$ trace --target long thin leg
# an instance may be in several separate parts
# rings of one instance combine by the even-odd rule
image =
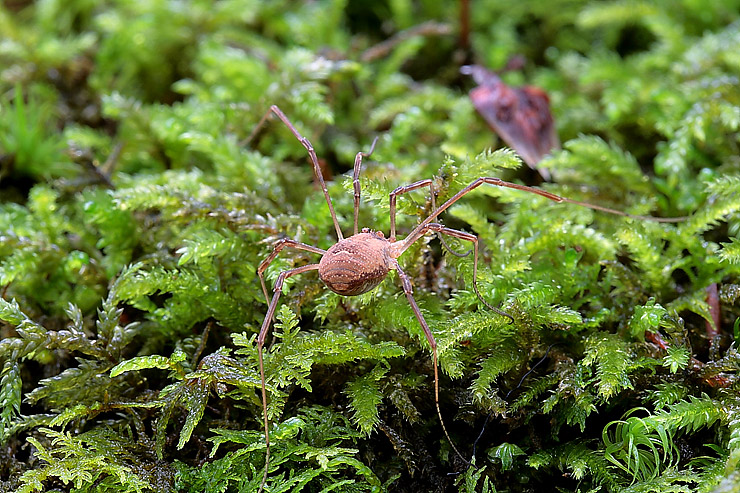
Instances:
[[[264,295],[268,304],[270,303],[270,300],[264,279],[264,272],[272,261],[276,258],[280,251],[286,247],[291,248],[308,251],[322,255],[326,253],[326,251],[322,249],[295,241],[291,239],[284,238],[279,240],[274,244],[274,248],[270,255],[261,262],[257,270],[257,273],[259,277]]]
[[[389,194],[390,216],[390,232],[389,241],[394,242],[396,239],[396,209],[397,195],[406,193],[428,186],[430,189],[430,193],[432,204],[432,209],[435,210],[435,196],[432,179],[424,179],[426,180],[421,180],[408,185],[398,187]]]
[[[363,157],[366,158],[371,156],[374,151],[378,138],[377,136],[373,141],[370,150],[366,153],[362,152],[358,152],[355,158],[353,173],[354,204],[354,226],[353,233],[354,235],[358,234],[358,221],[361,189],[359,179]]]
[[[458,230],[449,228],[437,223],[431,223],[426,225],[422,233],[423,234],[429,231],[433,231],[439,234],[445,234],[463,240],[473,242],[474,261],[473,272],[473,285],[474,291],[479,300],[491,310],[507,318],[512,322],[514,321],[512,316],[487,302],[484,297],[480,294],[477,284],[478,254],[479,239],[476,235]]]
[[[413,183],[409,185],[401,186],[392,191],[389,195],[390,215],[390,234],[389,241],[394,242],[396,239],[396,209],[397,195],[404,194],[423,187],[428,186],[430,190],[430,198],[433,212],[437,209],[436,204],[435,191],[432,179],[425,179]],[[457,252],[448,245],[442,236],[438,234],[437,236],[444,247],[452,254],[459,257],[464,257],[470,254],[470,250],[464,253]]]
[[[441,214],[466,194],[483,184],[487,184],[530,192],[558,203],[570,203],[603,212],[626,217],[657,222],[671,223],[680,222],[686,219],[685,217],[667,218],[630,214],[622,211],[571,199],[554,194],[541,189],[504,181],[494,177],[480,177],[458,192],[434,211],[411,232],[404,240],[394,247],[394,257],[397,258],[407,249],[422,235],[422,231]]]
[[[418,321],[422,328],[430,346],[433,356],[435,404],[437,412],[443,431],[455,453],[466,462],[468,462],[459,451],[450,437],[443,419],[439,404],[439,385],[438,366],[437,343],[416,302],[413,296],[412,284],[410,278],[400,267],[396,260],[392,259],[391,267],[397,271],[402,283],[403,289]]]
[[[307,151],[314,169],[315,175],[322,189],[334,223],[337,234],[338,240],[342,240],[343,236],[336,215],[333,205],[320,168],[317,156],[313,147],[309,140],[301,135],[285,114],[276,105],[272,105],[266,113],[260,120],[246,141],[248,143],[254,139],[264,125],[271,113],[278,117],[304,147]]]
[[[281,272],[278,277],[275,283],[273,296],[257,339],[257,344],[260,376],[261,378],[261,388],[266,448],[265,466],[262,481],[258,491],[260,493],[263,491],[267,478],[269,465],[270,453],[269,427],[267,410],[266,389],[265,376],[263,358],[263,346],[281,294],[284,281],[291,276],[313,270],[318,270],[319,264],[310,264],[304,266]]]

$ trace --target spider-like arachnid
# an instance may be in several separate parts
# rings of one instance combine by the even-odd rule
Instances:
[[[565,202],[609,213],[638,219],[665,222],[674,222],[683,218],[659,218],[629,214],[621,211],[563,197],[540,189],[508,182],[492,177],[477,178],[438,207],[434,203],[433,180],[427,179],[397,188],[390,193],[390,234],[386,238],[383,232],[365,228],[358,230],[358,217],[361,191],[359,180],[363,157],[368,157],[372,152],[375,142],[368,153],[358,152],[355,159],[353,174],[354,202],[354,227],[352,236],[344,238],[313,147],[307,138],[303,137],[280,109],[273,104],[247,140],[251,141],[272,114],[281,120],[307,150],[316,177],[323,191],[338,237],[338,242],[326,250],[289,239],[279,239],[270,255],[262,261],[257,270],[268,307],[257,341],[266,446],[266,465],[260,491],[264,488],[268,472],[270,448],[263,352],[264,343],[275,313],[285,280],[291,276],[317,270],[321,281],[334,292],[346,296],[356,296],[367,292],[378,286],[393,269],[397,272],[405,294],[426,337],[432,353],[434,370],[434,400],[441,426],[454,451],[462,457],[447,433],[439,406],[439,388],[437,343],[414,298],[411,279],[396,260],[419,239],[429,233],[448,235],[472,243],[473,261],[473,288],[476,295],[488,308],[501,315],[512,318],[487,302],[481,295],[477,286],[478,238],[473,234],[445,227],[434,220],[462,197],[481,185],[485,184],[516,189],[536,194],[558,203]],[[396,196],[428,186],[432,200],[432,212],[403,239],[396,239]],[[321,255],[320,262],[282,271],[278,276],[270,299],[264,280],[264,271],[284,248],[293,248]]]

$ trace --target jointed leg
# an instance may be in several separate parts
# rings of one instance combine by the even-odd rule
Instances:
[[[435,339],[419,308],[412,295],[413,291],[410,277],[403,271],[395,260],[393,260],[392,268],[396,270],[401,280],[404,291],[418,321],[422,328],[430,346],[433,356],[435,404],[439,419],[443,430],[451,446],[457,455],[466,462],[467,461],[458,450],[448,433],[442,415],[439,404],[439,386],[438,365],[437,344]]]
[[[473,270],[473,288],[475,293],[479,300],[483,303],[491,310],[499,314],[508,318],[513,322],[513,318],[508,314],[488,303],[480,293],[477,284],[478,254],[478,237],[470,233],[465,232],[449,228],[437,223],[428,223],[421,231],[422,235],[429,231],[433,231],[439,233],[448,235],[463,240],[473,242],[474,263]]]
[[[316,176],[323,191],[336,229],[338,240],[342,240],[343,236],[322,173],[319,164],[317,156],[312,145],[308,139],[302,136],[286,116],[276,105],[272,105],[265,115],[261,119],[255,128],[247,139],[247,143],[251,142],[256,136],[264,125],[271,113],[278,117],[304,147],[308,152]]]
[[[262,492],[267,478],[270,454],[269,427],[267,409],[265,376],[263,358],[263,346],[281,294],[284,281],[291,276],[309,271],[318,269],[318,264],[311,264],[281,272],[276,281],[273,289],[274,293],[257,339],[257,343],[259,367],[261,382],[261,389],[263,408],[264,427],[266,446],[266,452],[265,467],[262,482],[259,489],[260,493]]]
[[[509,182],[493,177],[481,177],[476,179],[445,202],[425,219],[404,239],[402,244],[395,250],[396,258],[412,245],[422,234],[423,230],[441,214],[466,194],[483,184],[487,184],[529,192],[541,196],[557,203],[563,202],[577,205],[606,213],[643,220],[666,223],[673,223],[683,221],[686,217],[664,218],[631,214],[614,209],[571,199],[537,188]]]
[[[426,179],[415,182],[409,185],[398,187],[389,194],[390,210],[390,234],[389,241],[395,241],[396,237],[396,196],[405,193],[428,186],[430,190],[430,198],[432,207],[432,211],[436,211],[436,202],[434,186],[432,179]],[[441,235],[437,235],[440,241],[447,250],[454,255],[460,257],[464,257],[470,254],[470,250],[464,253],[459,253],[455,251],[449,246]]]
[[[359,179],[363,157],[370,157],[374,151],[378,138],[376,137],[373,142],[370,149],[367,153],[362,152],[358,152],[355,159],[353,173],[354,204],[354,235],[358,234],[358,220],[360,200],[361,191]]]
[[[428,186],[430,190],[430,194],[432,203],[432,210],[436,210],[435,201],[435,194],[432,179],[424,179],[426,180],[421,180],[408,185],[398,187],[389,194],[390,216],[390,232],[389,241],[396,241],[396,196],[402,194],[406,193]]]
[[[264,279],[264,272],[272,261],[274,260],[282,249],[288,247],[312,252],[323,255],[326,251],[322,249],[295,241],[290,239],[281,239],[276,242],[273,250],[270,255],[261,262],[257,270],[257,273],[259,277],[264,295],[268,304],[270,303],[270,300]]]

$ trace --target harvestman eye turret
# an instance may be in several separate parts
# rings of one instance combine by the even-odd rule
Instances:
[[[277,116],[307,150],[316,177],[323,191],[339,241],[327,250],[288,239],[279,240],[270,255],[261,262],[257,271],[268,307],[257,341],[266,446],[265,470],[259,492],[263,490],[268,474],[270,451],[269,429],[263,357],[263,348],[286,278],[318,269],[319,277],[328,288],[341,295],[354,296],[368,292],[378,286],[392,269],[397,272],[405,294],[431,348],[434,370],[434,394],[436,410],[443,430],[454,451],[462,457],[447,432],[439,406],[439,384],[437,346],[435,339],[414,298],[411,278],[401,268],[397,260],[411,245],[423,236],[433,232],[471,242],[473,255],[473,290],[483,304],[491,310],[511,319],[509,315],[488,303],[481,295],[477,285],[478,239],[476,235],[445,227],[434,220],[467,193],[484,184],[510,188],[536,194],[558,203],[565,202],[612,214],[639,219],[663,222],[677,222],[684,218],[659,218],[629,214],[613,209],[566,198],[540,189],[508,182],[492,177],[479,177],[438,207],[434,203],[433,180],[427,179],[397,188],[390,193],[390,234],[387,239],[382,232],[364,228],[358,232],[358,218],[360,199],[359,176],[363,159],[373,152],[375,141],[368,153],[358,152],[355,159],[353,174],[354,204],[354,227],[352,236],[344,238],[313,147],[307,138],[303,137],[280,109],[273,104],[246,141],[251,142],[271,115]],[[432,212],[403,239],[397,241],[395,219],[397,195],[429,186],[432,202]],[[322,255],[319,262],[284,271],[279,274],[273,288],[271,299],[264,281],[264,271],[284,248],[292,248]]]

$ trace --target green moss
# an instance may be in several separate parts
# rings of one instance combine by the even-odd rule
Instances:
[[[432,178],[437,206],[480,176],[493,176],[637,215],[687,218],[671,225],[612,215],[514,190],[483,185],[437,218],[447,226],[476,234],[481,242],[476,284],[484,299],[512,317],[496,315],[475,295],[472,256],[455,256],[430,233],[398,259],[437,343],[440,366],[440,408],[451,438],[473,466],[457,459],[441,430],[434,403],[434,379],[429,345],[395,273],[371,293],[349,299],[329,292],[312,272],[287,279],[264,354],[272,453],[266,491],[728,491],[739,488],[738,352],[739,232],[740,25],[738,2],[524,1],[479,0],[471,3],[470,48],[460,45],[458,2],[232,1],[49,1],[0,6],[0,395],[0,491],[255,491],[261,483],[265,452],[256,338],[267,308],[256,270],[278,239],[286,237],[325,249],[337,242],[330,214],[313,178],[305,149],[276,118],[251,135],[270,105],[277,104],[316,148],[344,234],[349,235],[353,219],[352,162],[378,138],[374,154],[363,161],[360,225],[389,233],[389,193],[397,187]],[[474,84],[458,73],[462,59],[499,69],[520,53],[525,67],[501,74],[506,83],[535,85],[548,92],[562,146],[537,165],[553,177],[543,182],[492,134],[465,94]],[[398,196],[397,229],[402,238],[433,210],[428,187]],[[269,289],[282,271],[319,261],[313,252],[285,249],[264,273]],[[465,253],[470,243],[451,238],[450,249]],[[404,31],[426,21],[427,35]]]

